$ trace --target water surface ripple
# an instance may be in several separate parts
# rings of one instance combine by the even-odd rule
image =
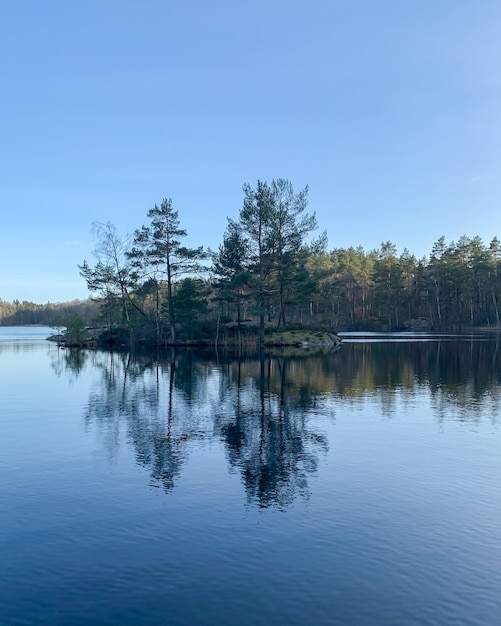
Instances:
[[[0,329],[0,625],[231,624],[344,625],[498,625],[501,617],[501,464],[499,427],[501,354],[496,340],[445,339],[384,341],[347,341],[337,353],[231,361],[223,356],[173,352],[160,357],[63,350],[43,340],[50,329]]]

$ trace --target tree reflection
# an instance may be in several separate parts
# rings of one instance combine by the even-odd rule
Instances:
[[[182,413],[180,402],[175,399],[174,379],[176,367],[176,360],[173,352],[170,360],[162,362],[146,358],[133,358],[128,354],[101,353],[101,357],[96,365],[101,370],[101,376],[96,389],[91,392],[85,415],[86,423],[98,423],[103,434],[109,454],[113,457],[119,445],[120,425],[125,424],[127,431],[127,439],[134,445],[136,462],[149,470],[153,486],[162,486],[167,491],[172,489],[184,463],[186,454],[184,448],[185,443],[194,436],[186,420],[178,418]]]
[[[76,348],[62,348],[58,347],[58,350],[50,350],[50,365],[57,377],[61,377],[64,374],[69,377],[75,379],[79,376],[84,369],[89,357],[92,353],[87,350],[84,350]]]
[[[379,399],[384,407],[394,404],[398,392],[400,398],[412,398],[422,394],[424,390],[430,395],[437,419],[441,420],[450,418],[476,421],[483,409],[492,414],[492,420],[497,421],[497,410],[500,405],[501,355],[498,342],[494,340],[451,340],[399,343],[356,343],[343,345],[342,358],[333,363],[333,368],[325,375],[334,378],[334,388],[337,396],[361,401],[369,394]]]
[[[307,497],[308,493],[307,476],[317,469],[317,452],[328,449],[325,435],[312,432],[308,426],[308,407],[313,405],[314,394],[300,386],[291,394],[287,360],[281,359],[229,363],[225,365],[198,359],[190,352],[177,353],[173,351],[159,359],[108,353],[95,353],[94,366],[99,375],[90,393],[85,415],[86,425],[97,424],[109,457],[114,458],[120,445],[121,431],[125,425],[127,441],[133,444],[136,462],[149,470],[152,484],[168,491],[173,489],[190,452],[190,444],[219,437],[224,440],[231,471],[240,471],[248,500],[262,507],[274,505],[285,508],[297,496]]]
[[[307,498],[310,493],[309,480],[317,470],[320,458],[328,449],[327,436],[321,429],[333,418],[335,407],[366,402],[368,397],[381,407],[382,414],[398,418],[398,406],[427,396],[437,419],[478,420],[486,411],[495,423],[500,405],[501,352],[496,342],[432,341],[417,343],[346,343],[339,353],[299,358],[276,357],[216,361],[212,355],[202,357],[189,351],[167,353],[161,356],[120,354],[97,352],[78,357],[68,350],[58,356],[57,367],[78,372],[88,362],[98,374],[90,392],[85,414],[86,425],[97,424],[109,458],[114,458],[123,439],[133,446],[136,462],[150,473],[151,484],[168,492],[175,488],[188,457],[206,441],[222,440],[230,472],[240,474],[248,503],[253,506],[286,508],[297,498]]]
[[[317,451],[327,451],[327,439],[323,434],[313,432],[308,425],[308,415],[300,394],[299,401],[288,393],[288,361],[284,359],[262,359],[259,364],[259,378],[242,381],[242,365],[240,361],[233,366],[236,370],[236,381],[232,388],[234,398],[232,411],[221,416],[221,435],[226,445],[230,467],[240,470],[249,503],[255,503],[262,508],[275,505],[284,508],[292,502],[296,496],[308,497],[308,475],[316,471],[318,463]],[[279,393],[271,391],[278,384]]]

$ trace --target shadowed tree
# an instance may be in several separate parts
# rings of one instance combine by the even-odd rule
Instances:
[[[375,296],[381,312],[384,311],[388,324],[388,330],[399,326],[399,299],[402,289],[402,283],[401,268],[396,253],[396,246],[388,241],[383,243],[377,253],[374,270]]]
[[[447,249],[444,236],[441,236],[433,246],[428,267],[428,273],[432,285],[432,289],[434,296],[434,308],[436,312],[438,327],[441,328],[443,314],[445,293],[445,279],[447,271],[446,269],[447,261],[446,255]]]
[[[305,213],[308,201],[308,186],[295,195],[292,184],[287,180],[280,178],[272,181],[270,186],[272,202],[271,229],[270,240],[273,256],[273,263],[277,278],[279,297],[279,310],[278,327],[287,325],[286,308],[287,299],[299,286],[301,282],[300,278],[302,274],[300,270],[305,264],[307,249],[305,245],[306,238],[317,226],[315,214],[309,214]]]
[[[247,183],[243,185],[244,197],[243,207],[240,212],[240,224],[242,231],[248,242],[252,275],[251,285],[254,291],[256,307],[259,315],[259,339],[261,346],[264,342],[264,333],[266,304],[272,293],[269,282],[273,266],[272,241],[273,217],[273,199],[270,187],[265,183],[258,181],[256,189],[252,189]]]
[[[215,287],[219,294],[221,299],[228,303],[236,305],[238,333],[240,329],[242,314],[242,302],[249,298],[248,287],[250,277],[249,266],[249,247],[240,225],[232,220],[228,220],[228,225],[224,235],[224,239],[217,252],[213,254],[211,271],[216,280]]]
[[[278,298],[278,327],[287,325],[287,302],[293,302],[301,286],[312,285],[305,275],[308,250],[306,243],[306,236],[317,227],[315,215],[305,213],[307,204],[308,186],[296,194],[291,183],[284,179],[275,179],[269,184],[258,180],[255,190],[247,184],[244,185],[244,201],[239,223],[242,233],[247,240],[250,254],[250,267],[253,278],[251,284],[254,289],[256,305],[260,319],[260,343],[264,342],[264,322],[266,311],[271,320],[271,309]]]
[[[402,292],[400,298],[400,304],[404,310],[408,321],[417,316],[417,282],[416,278],[417,268],[417,262],[415,256],[410,254],[406,247],[398,259],[398,263],[400,268]]]
[[[178,283],[173,298],[173,302],[176,312],[177,320],[185,325],[190,339],[193,338],[194,324],[199,317],[208,312],[208,303],[206,295],[208,286],[201,280],[188,277]]]
[[[147,280],[156,275],[162,276],[166,283],[166,292],[170,337],[172,343],[176,341],[176,316],[173,286],[176,279],[185,274],[194,274],[203,270],[200,261],[206,257],[202,247],[190,248],[181,245],[180,240],[187,235],[187,231],[181,228],[177,210],[173,208],[171,199],[164,199],[160,206],[155,205],[148,213],[151,224],[135,231],[133,245],[128,257],[133,261],[139,276]]]
[[[498,301],[501,290],[500,277],[501,279],[501,243],[497,237],[494,237],[490,243],[488,253],[488,264],[490,269],[489,282],[489,290],[494,312],[496,324],[499,326],[500,322],[499,306]]]

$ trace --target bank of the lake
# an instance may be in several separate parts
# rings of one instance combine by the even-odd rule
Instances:
[[[212,332],[199,336],[193,335],[188,339],[185,332],[184,337],[173,342],[168,337],[158,342],[151,334],[139,333],[135,330],[124,327],[112,328],[97,328],[80,326],[77,332],[74,328],[61,328],[56,334],[52,333],[46,338],[60,346],[76,348],[127,349],[132,351],[138,348],[154,350],[165,348],[188,348],[223,349],[253,352],[260,348],[302,348],[312,350],[336,350],[341,346],[342,340],[336,333],[321,329],[296,326],[285,330],[268,328],[261,343],[258,328],[255,323],[240,326],[234,325],[225,325],[220,329],[217,325],[213,326]]]

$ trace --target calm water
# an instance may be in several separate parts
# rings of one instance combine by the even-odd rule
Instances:
[[[223,355],[166,354],[160,361],[142,356],[62,350],[44,340],[50,329],[0,329],[0,625],[22,624],[317,625],[497,625],[501,623],[501,440],[498,421],[501,407],[501,348],[495,340],[407,337],[405,342],[351,337],[336,354],[228,362]]]

